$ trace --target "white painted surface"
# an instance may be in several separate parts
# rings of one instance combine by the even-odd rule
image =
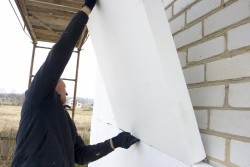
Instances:
[[[96,161],[89,164],[88,167],[113,167],[111,166],[118,167],[116,166],[123,167],[141,167],[139,166],[148,167],[153,167],[157,166],[162,167],[166,166],[185,167],[189,167],[182,163],[155,149],[151,146],[141,141],[134,145],[127,150],[121,149],[117,149],[113,152],[106,156]],[[98,89],[95,102],[93,114],[91,124],[91,144],[95,144],[102,141],[106,140],[116,135],[120,132],[119,128],[114,124],[107,123],[107,118],[101,117],[98,114],[105,115],[108,117],[113,117],[112,112],[112,107],[105,107],[100,110],[97,106],[103,106],[103,102],[98,99],[106,99],[107,95],[105,90],[102,90],[105,88],[103,84],[102,78],[99,71],[96,80]],[[109,101],[105,101],[108,103],[105,105],[110,105]]]
[[[109,1],[100,0],[91,14],[88,26],[97,56],[97,60],[104,82],[105,87],[118,127],[124,130],[131,132],[143,142],[164,153],[165,154],[189,165],[201,161],[205,156],[197,125],[180,64],[169,27],[161,1],[144,0],[135,2],[131,0]],[[121,157],[116,160],[121,161]]]
[[[185,13],[181,15],[176,18],[169,23],[170,25],[171,30],[172,34],[173,34],[178,31],[182,29],[184,27],[185,23]]]
[[[198,40],[202,38],[202,27],[201,23],[199,23],[195,25],[175,35],[174,38],[175,44],[177,48],[179,48],[193,42]]]
[[[250,32],[249,34],[250,27],[250,23],[243,25],[239,27],[233,29],[229,31],[228,32],[228,49],[231,50],[246,46],[249,46],[250,44]]]
[[[225,39],[222,35],[221,37],[216,38],[205,42],[198,45],[192,47],[188,49],[188,61],[197,61],[202,60],[208,58],[209,58],[216,55],[224,52],[225,50]]]
[[[241,136],[250,137],[250,111],[246,111],[228,110],[211,110],[210,117],[210,129],[216,131],[224,133],[236,135]]]
[[[249,103],[250,95],[250,83],[241,83],[237,84],[230,84],[229,87],[229,93],[228,97],[229,105],[233,107],[250,107],[250,101]]]
[[[189,89],[189,91],[191,99],[193,106],[215,106],[223,106],[224,102],[225,94],[225,87],[223,86],[209,86],[211,87],[207,87],[197,88]]]
[[[201,162],[193,165],[191,166],[193,167],[213,167],[211,165]]]
[[[123,167],[163,167],[169,166],[172,167],[191,167],[188,165],[186,165],[178,161],[162,152],[159,151],[147,144],[142,141],[126,150],[118,149],[106,156],[96,161],[89,164],[88,167],[118,167],[116,166]],[[104,105],[99,100],[95,102],[94,109],[91,124],[91,144],[95,144],[102,141],[106,140],[118,134],[120,131],[116,125],[111,124],[107,123],[98,117],[97,118],[99,112],[97,106]],[[97,86],[99,87],[96,98],[99,99],[105,99],[107,95],[105,95],[105,91],[100,89],[104,89],[104,86]],[[101,111],[103,115],[110,115],[112,109],[105,106]],[[210,167],[209,165],[202,163],[192,165],[192,167]],[[97,83],[102,85],[103,83],[101,76],[97,74]],[[104,92],[102,93],[98,93],[99,91]]]
[[[175,0],[162,0],[163,2],[164,7],[166,7]]]
[[[167,18],[170,19],[172,16],[172,7],[169,7],[166,11]]]
[[[185,52],[178,52],[179,59],[182,67],[186,66],[187,60],[187,53]]]
[[[207,155],[223,161],[225,160],[225,146],[226,140],[223,138],[210,135],[202,134],[201,133],[202,140],[205,148],[206,154]]]
[[[188,167],[188,165],[186,165],[153,148],[153,147],[141,141],[141,142],[136,144],[132,146],[128,149],[127,150],[119,148],[114,151],[108,155],[96,161],[89,164],[88,166],[91,167],[147,167],[156,167],[154,166],[161,167],[169,166],[180,167]],[[116,134],[120,131],[114,127],[94,118],[93,116],[92,121],[92,130],[90,131],[94,132],[94,135],[91,135],[91,143],[94,144],[107,139]]]
[[[196,66],[184,69],[183,71],[185,78],[187,84],[196,83],[204,82],[204,65],[199,65],[197,66]]]
[[[214,166],[215,167],[226,167],[226,166],[218,162],[216,162],[211,160],[207,161],[209,162],[209,164]]]
[[[96,78],[101,78],[97,80],[99,81],[97,82],[96,83],[96,92],[102,96],[96,96],[95,99],[94,104],[95,102],[94,108],[95,112],[93,112],[93,117],[94,117],[99,120],[101,120],[106,123],[113,124],[111,125],[117,126],[116,121],[114,117],[114,116],[108,95],[104,84],[103,81],[102,77],[100,73],[99,67],[97,67],[98,69],[97,68]],[[96,105],[97,104],[99,105]]]
[[[174,4],[174,14],[176,14],[183,10],[185,8],[189,5],[193,3],[195,0],[177,0]]]
[[[231,142],[231,146],[230,161],[235,164],[241,167],[249,167],[250,165],[250,143],[244,142],[233,140]]]
[[[207,81],[223,80],[228,79],[232,79],[237,78],[246,77],[250,76],[250,53],[246,53],[244,54],[235,56],[231,58],[227,58],[220,60],[211,62],[207,64],[206,73],[207,71]]]
[[[250,16],[250,5],[249,7],[250,0],[239,0],[232,4],[231,4],[224,9],[218,12],[217,12],[206,19],[205,18],[204,27],[204,31],[205,35],[207,35],[221,29],[226,27],[241,20]]]
[[[203,0],[201,1],[190,8],[187,12],[187,23],[189,23],[202,16],[208,13],[214,9],[220,6],[221,2],[221,0]]]
[[[199,129],[207,129],[208,127],[208,111],[206,110],[195,110],[195,114]]]

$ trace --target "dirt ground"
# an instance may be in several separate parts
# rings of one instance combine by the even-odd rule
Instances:
[[[20,117],[21,106],[0,106],[0,133],[6,133],[8,134],[12,133],[16,133],[17,130],[19,125]],[[78,130],[78,132],[81,134],[83,130],[85,135],[89,133],[86,133],[90,131],[91,118],[92,116],[92,111],[84,111],[80,109],[76,109],[75,114],[74,120]],[[69,111],[70,116],[72,112],[73,111]]]
[[[0,136],[3,136],[3,133],[9,136],[10,133],[16,133],[16,131],[17,131],[20,118],[20,111],[21,107],[19,106],[0,106],[0,132],[2,135]]]

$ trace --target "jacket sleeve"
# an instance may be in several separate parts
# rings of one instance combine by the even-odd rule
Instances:
[[[109,143],[109,140],[104,141],[104,142],[93,145],[85,145],[83,141],[79,135],[78,134],[76,138],[75,149],[75,162],[78,164],[87,164],[94,161],[99,159],[105,156],[111,152],[113,151]]]
[[[72,19],[59,40],[52,48],[47,57],[45,61],[36,74],[33,80],[26,93],[28,98],[30,98],[32,105],[37,106],[44,102],[51,91],[54,91],[58,81],[64,70],[64,69],[68,62],[70,58],[74,48],[88,20],[88,15],[83,12],[80,9]]]

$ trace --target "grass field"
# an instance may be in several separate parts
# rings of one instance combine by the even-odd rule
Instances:
[[[20,117],[21,106],[1,106],[0,104],[0,167],[9,167],[13,157],[13,155],[15,148],[15,138],[19,123]],[[84,111],[80,109],[76,109],[75,116],[74,120],[79,134],[84,140],[86,144],[89,144],[90,132],[90,126],[92,114],[92,111]],[[69,112],[71,116],[71,111],[69,111]],[[76,166],[79,167],[81,166]]]

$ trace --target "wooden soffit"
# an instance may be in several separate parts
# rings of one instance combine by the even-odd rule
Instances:
[[[33,41],[33,43],[37,43],[38,41],[49,42],[53,43],[57,42],[62,33],[75,13],[80,9],[83,4],[83,0],[14,0],[18,8],[27,29]],[[87,28],[85,27],[81,37],[78,42],[76,47],[79,49],[81,48],[84,42],[88,32]]]

